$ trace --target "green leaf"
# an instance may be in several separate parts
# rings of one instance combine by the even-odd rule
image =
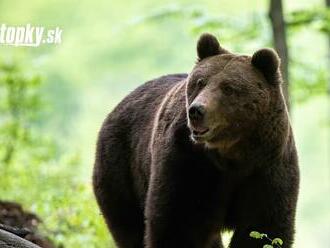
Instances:
[[[268,237],[267,234],[261,233],[260,236],[261,234],[261,239],[265,237]]]
[[[273,238],[272,245],[277,245],[275,244],[279,245],[283,245],[283,243],[282,239],[278,238],[275,238],[274,240]]]
[[[264,248],[275,248],[271,245],[267,244],[262,247]]]
[[[262,234],[258,233],[260,232],[255,231],[251,231],[249,235],[251,237],[257,239],[262,239]]]

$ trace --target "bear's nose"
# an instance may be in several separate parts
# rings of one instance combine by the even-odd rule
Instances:
[[[202,120],[205,114],[205,107],[204,109],[203,105],[197,104],[193,104],[189,109],[189,118],[194,121],[198,121]]]

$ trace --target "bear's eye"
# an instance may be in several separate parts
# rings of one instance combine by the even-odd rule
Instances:
[[[234,92],[234,91],[233,87],[229,86],[230,85],[225,85],[222,89],[223,93],[228,96],[232,95]]]
[[[197,81],[197,86],[200,87],[204,87],[206,84],[206,80],[202,78],[199,78]]]

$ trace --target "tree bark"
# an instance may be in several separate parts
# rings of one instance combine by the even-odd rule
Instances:
[[[330,94],[330,35],[328,35],[328,62],[327,60],[328,66],[328,83],[327,92],[329,96]],[[330,0],[326,0],[326,7],[327,9],[330,8]]]
[[[269,15],[271,22],[273,34],[273,40],[275,48],[281,59],[281,70],[284,81],[283,88],[283,93],[289,110],[290,108],[289,85],[289,67],[288,62],[289,58],[287,40],[286,30],[286,26],[283,13],[283,9],[282,0],[270,0]]]

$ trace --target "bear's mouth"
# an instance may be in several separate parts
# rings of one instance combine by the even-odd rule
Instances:
[[[190,127],[191,131],[191,135],[193,140],[197,141],[201,141],[205,139],[205,137],[206,139],[209,133],[210,133],[210,129],[205,127]]]
[[[191,136],[192,140],[198,143],[201,143],[211,141],[215,141],[221,139],[227,139],[231,133],[229,128],[228,130],[228,126],[223,125],[219,125],[215,127],[209,127],[193,125],[190,122],[189,128],[191,132]]]
[[[209,130],[209,128],[203,128],[201,129],[197,129],[199,130],[194,129],[192,130],[192,134],[195,136],[202,136],[206,134]]]

